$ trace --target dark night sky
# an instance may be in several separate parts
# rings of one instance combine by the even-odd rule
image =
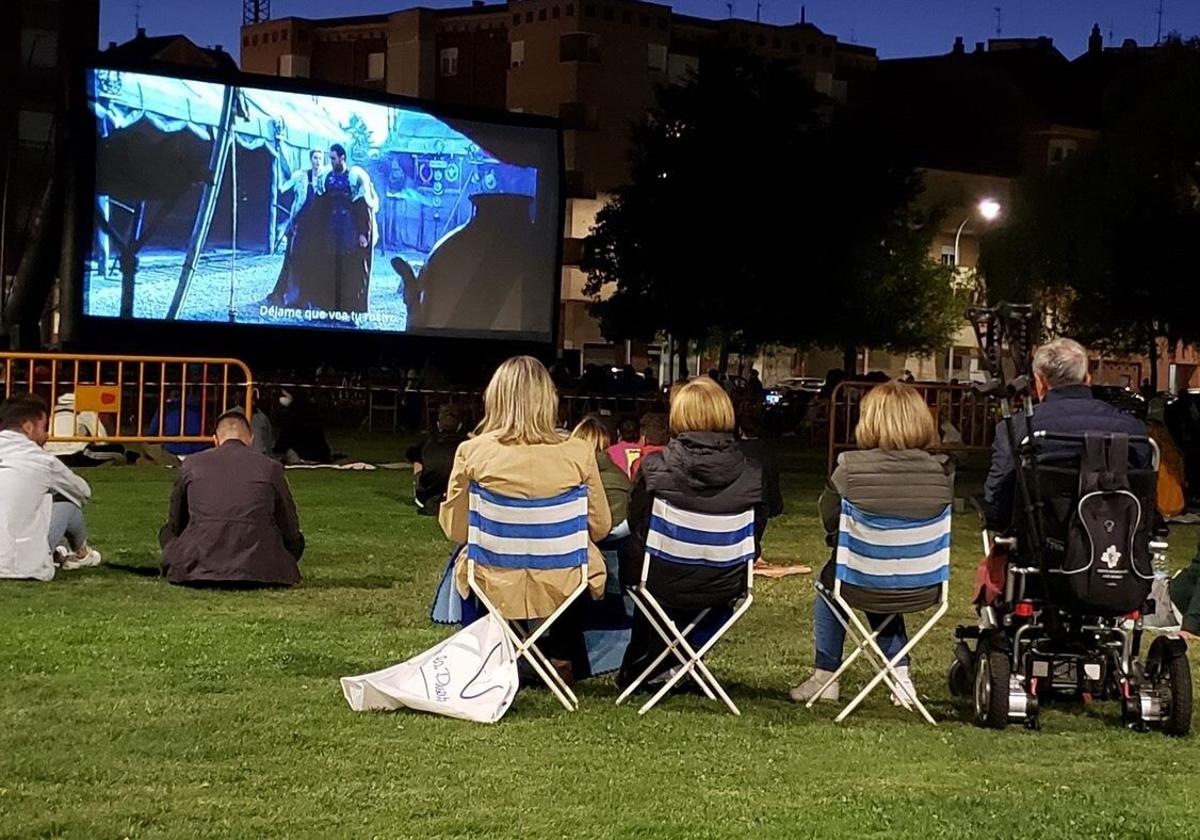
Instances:
[[[808,20],[841,39],[877,48],[881,57],[936,54],[948,51],[955,35],[963,35],[968,44],[996,36],[997,20],[996,6],[1000,7],[1000,27],[1004,36],[1049,35],[1068,58],[1083,52],[1091,25],[1097,22],[1115,45],[1130,37],[1144,44],[1155,41],[1159,0],[806,0]],[[101,0],[101,44],[129,39],[135,32],[135,11],[140,4],[141,23],[151,35],[182,32],[201,45],[221,44],[236,55],[242,0]],[[314,18],[391,11],[415,5],[436,7],[466,5],[468,0],[272,0],[274,17],[297,16]],[[1200,3],[1196,0],[1162,0],[1162,32],[1178,31],[1186,35],[1200,35]],[[705,17],[727,17],[726,0],[680,0],[672,5],[678,12]],[[783,23],[798,20],[800,1],[762,0],[762,20]],[[738,17],[754,18],[756,0],[735,0],[734,9]]]

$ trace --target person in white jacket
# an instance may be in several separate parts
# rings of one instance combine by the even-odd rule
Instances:
[[[100,564],[100,554],[89,547],[82,507],[91,497],[90,485],[43,448],[48,436],[48,410],[44,401],[34,394],[21,394],[0,403],[0,578],[50,580],[55,575],[55,555],[65,570]]]

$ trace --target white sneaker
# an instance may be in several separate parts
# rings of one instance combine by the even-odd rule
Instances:
[[[893,691],[892,701],[894,705],[898,706],[911,705],[912,699],[917,697],[917,693],[914,685],[911,679],[908,666],[897,666],[895,669],[899,686],[906,690],[907,694],[902,699],[899,692]]]
[[[99,566],[102,562],[102,558],[99,552],[89,547],[87,552],[83,557],[79,557],[73,552],[63,546],[59,546],[55,550],[60,562],[61,568],[66,571],[76,570],[81,568]]]
[[[817,695],[823,685],[833,676],[833,672],[821,669],[815,669],[813,674],[807,681],[789,691],[789,696],[792,701],[798,703],[805,703]],[[820,693],[819,700],[826,702],[836,702],[839,698],[839,683],[835,681]]]

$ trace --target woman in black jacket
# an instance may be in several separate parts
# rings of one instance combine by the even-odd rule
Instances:
[[[735,419],[732,403],[720,385],[705,376],[686,383],[673,395],[669,414],[672,438],[665,450],[643,457],[629,502],[628,519],[631,533],[621,552],[620,576],[626,586],[640,581],[653,501],[658,497],[678,508],[704,514],[735,514],[754,508],[756,524],[765,523],[767,513],[762,491],[761,465],[746,456],[735,437]],[[673,620],[681,627],[686,626],[700,609],[735,600],[745,587],[746,568],[718,569],[655,562],[651,566],[646,586],[661,600],[669,600]],[[661,640],[640,614],[635,617],[631,640],[618,677],[618,687],[627,686],[662,649]],[[672,658],[663,661],[664,671],[678,663]]]

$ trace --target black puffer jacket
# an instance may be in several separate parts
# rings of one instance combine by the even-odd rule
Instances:
[[[631,532],[621,552],[621,577],[623,585],[635,584],[640,577],[653,500],[660,497],[675,507],[699,513],[732,514],[754,507],[756,526],[766,521],[767,510],[762,494],[762,469],[758,462],[746,456],[731,433],[691,432],[674,437],[664,451],[646,456],[642,461],[629,503],[628,519]],[[703,567],[686,567],[669,564],[653,564],[648,582],[650,589],[679,608],[697,608],[727,601],[736,596],[745,585],[745,569],[714,570]],[[687,592],[672,598],[665,593]]]

